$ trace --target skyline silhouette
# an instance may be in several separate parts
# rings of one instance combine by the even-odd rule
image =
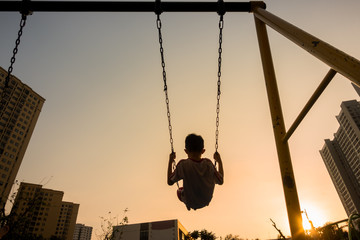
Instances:
[[[248,13],[226,13],[224,17],[221,108],[219,144],[226,174],[224,185],[216,190],[210,207],[188,214],[175,197],[175,187],[166,186],[166,166],[170,150],[163,92],[155,13],[37,13],[28,17],[13,73],[46,99],[17,178],[31,183],[40,183],[45,179],[51,179],[45,187],[64,191],[69,200],[80,204],[77,222],[98,228],[101,219],[108,211],[121,214],[123,208],[128,208],[129,223],[156,221],[168,219],[179,219],[188,230],[205,228],[224,236],[230,233],[247,238],[273,238],[277,234],[268,218],[273,219],[285,235],[289,235],[288,223],[280,175],[253,16]],[[205,156],[212,154],[215,143],[216,89],[217,73],[218,15],[209,13],[162,13],[162,20],[175,148],[180,160],[186,133],[197,132],[205,139]],[[337,128],[336,116],[342,101],[358,98],[349,80],[338,74],[333,80],[289,141],[301,209],[305,209],[316,226],[322,225],[327,221],[342,220],[346,215],[319,154],[324,138],[330,138]],[[356,12],[360,3],[350,0],[340,3],[336,1],[306,1],[291,3],[281,0],[265,1],[268,11],[305,30],[358,59],[360,55],[359,34],[357,28],[360,18]],[[327,66],[268,27],[270,41],[286,125],[289,127],[328,70]],[[18,29],[20,14],[0,12],[0,31],[7,34],[2,35],[0,66],[7,68]]]

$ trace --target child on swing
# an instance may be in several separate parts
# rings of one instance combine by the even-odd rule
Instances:
[[[214,153],[214,159],[219,165],[219,169],[218,171],[212,161],[206,158],[201,158],[201,155],[205,152],[204,145],[204,141],[202,137],[194,134],[189,134],[185,140],[185,151],[188,156],[188,158],[179,161],[174,171],[172,169],[172,164],[176,157],[176,152],[170,153],[168,167],[168,185],[172,185],[176,182],[182,179],[183,181],[183,187],[178,189],[178,197],[186,206],[188,210],[193,209],[195,210],[209,205],[212,198],[215,184],[223,185],[224,174],[222,162],[219,152]]]

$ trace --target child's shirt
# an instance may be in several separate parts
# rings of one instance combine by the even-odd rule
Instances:
[[[223,182],[223,176],[219,174],[214,165],[209,159],[204,158],[199,161],[188,159],[179,161],[174,172],[170,177],[170,181],[174,183],[182,179],[183,183],[185,202],[188,209],[192,208],[195,210],[207,206],[210,202],[212,198],[214,190],[215,183],[220,184]]]

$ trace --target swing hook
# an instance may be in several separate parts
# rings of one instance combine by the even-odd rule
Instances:
[[[155,0],[155,11],[154,9],[155,14],[159,16],[163,11],[161,5],[161,0]]]
[[[22,15],[22,19],[26,18],[26,16],[31,15],[32,15],[33,12],[30,9],[30,0],[22,0],[21,6],[21,10],[20,12]]]
[[[217,10],[218,16],[219,14],[222,19],[223,15],[225,15],[226,11],[224,1],[222,0],[218,0],[217,4],[218,6],[218,12]]]

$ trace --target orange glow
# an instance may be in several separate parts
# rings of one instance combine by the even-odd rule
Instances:
[[[307,230],[311,230],[311,223],[309,222],[312,222],[313,226],[316,228],[324,225],[326,222],[325,214],[323,213],[321,209],[318,208],[313,206],[309,206],[304,210],[302,211],[303,225],[304,229]],[[307,217],[306,215],[307,212]]]

